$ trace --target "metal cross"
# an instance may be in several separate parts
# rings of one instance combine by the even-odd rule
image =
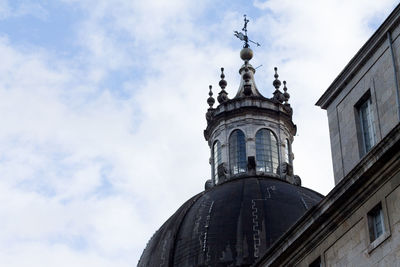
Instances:
[[[241,40],[245,42],[244,44],[244,48],[248,48],[249,46],[249,42],[256,44],[258,46],[260,46],[260,44],[249,39],[247,35],[247,24],[249,21],[246,17],[246,15],[244,15],[244,27],[242,29],[243,32],[234,31],[234,35]],[[244,35],[243,33],[244,31]]]

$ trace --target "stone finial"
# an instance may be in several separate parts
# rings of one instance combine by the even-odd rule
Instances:
[[[220,74],[221,79],[219,83],[219,85],[221,88],[221,90],[217,98],[218,102],[221,103],[222,103],[228,100],[228,96],[227,98],[228,93],[225,90],[226,85],[227,87],[227,83],[225,79],[224,81],[225,76],[223,72],[224,70],[224,68],[221,68],[221,76]]]
[[[273,100],[282,104],[284,101],[284,95],[279,89],[280,85],[281,87],[281,82],[278,78],[279,76],[277,72],[277,67],[274,68],[275,72],[274,76],[275,80],[273,81],[273,85],[275,88],[275,90],[273,94],[272,100]]]
[[[285,104],[287,104],[289,99],[290,99],[290,95],[291,94],[287,93],[286,81],[283,81],[284,88],[283,86],[284,93],[283,93]]]
[[[225,75],[223,72],[224,70],[223,66],[221,69],[221,76],[220,74],[221,79],[219,83],[219,86],[223,89],[225,89],[227,85],[227,83],[225,79],[224,81]]]
[[[212,107],[213,109],[213,106],[215,102],[215,100],[212,96],[213,94],[212,89],[212,85],[209,85],[209,99],[208,97],[207,102],[211,109]]]
[[[279,76],[277,72],[278,68],[276,67],[274,68],[275,72],[274,76],[275,80],[273,81],[273,85],[277,91],[278,90],[279,90],[280,85],[281,87],[281,82],[278,78]]]
[[[214,110],[213,106],[215,102],[215,100],[212,96],[213,94],[212,89],[212,85],[209,85],[209,99],[208,97],[207,102],[209,106],[209,107],[206,113],[206,118],[207,122],[209,122],[211,121],[213,116]]]
[[[258,90],[254,79],[254,75],[256,71],[254,67],[247,61],[246,60],[239,70],[239,74],[241,75],[241,80],[239,88],[235,98],[246,97],[250,96],[263,97],[259,91]]]
[[[293,114],[293,108],[292,110],[290,103],[289,105],[288,101],[290,97],[290,95],[291,94],[287,93],[286,81],[283,81],[284,87],[283,86],[284,93],[282,94],[284,103],[284,110],[291,115]]]

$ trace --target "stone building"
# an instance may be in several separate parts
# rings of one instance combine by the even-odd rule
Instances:
[[[249,47],[247,35],[247,22],[245,18],[244,32],[235,34],[246,43],[240,53],[243,64],[239,70],[241,80],[237,93],[233,98],[229,98],[226,90],[227,82],[221,68],[220,90],[217,97],[219,104],[214,108],[215,101],[211,85],[207,102],[209,106],[206,114],[207,124],[204,135],[210,149],[211,178],[206,182],[205,190],[183,204],[152,237],[141,256],[138,266],[252,266],[283,233],[324,197],[318,193],[301,186],[301,178],[293,174],[293,155],[291,147],[297,127],[292,120],[293,110],[289,103],[290,96],[285,82],[281,83],[276,67],[271,88],[274,92],[270,99],[260,94],[254,78],[256,70],[250,63],[254,53]]]
[[[290,96],[285,82],[281,83],[276,68],[273,82],[274,92],[270,99],[261,95],[255,81],[255,70],[250,62],[253,56],[247,35],[247,19],[242,33],[235,35],[246,42],[240,54],[243,64],[239,70],[241,80],[237,93],[233,98],[229,98],[226,90],[227,82],[222,68],[216,107],[211,85],[207,102],[209,106],[206,114],[207,124],[204,134],[210,148],[211,175],[205,186],[205,190],[184,203],[161,227],[149,241],[137,266],[385,266],[400,266],[400,102],[399,98],[400,32],[400,4],[353,58],[316,103],[328,113],[335,186],[326,197],[312,190],[302,187],[300,178],[293,173],[293,153],[291,147],[296,131],[296,126],[292,120],[293,110],[289,103]]]
[[[317,205],[310,210],[275,242],[256,264],[258,266],[400,266],[400,126],[399,75],[398,68],[400,64],[400,4],[358,52],[320,98],[316,104],[327,111],[329,125],[335,183],[333,190]]]

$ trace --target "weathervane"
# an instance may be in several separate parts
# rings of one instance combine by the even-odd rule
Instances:
[[[260,44],[249,39],[247,35],[247,24],[249,21],[246,17],[246,15],[244,15],[244,28],[243,26],[242,31],[245,33],[243,34],[242,32],[234,31],[234,35],[241,40],[245,42],[244,44],[244,48],[248,48],[249,46],[249,42],[256,44],[258,46],[260,46]]]

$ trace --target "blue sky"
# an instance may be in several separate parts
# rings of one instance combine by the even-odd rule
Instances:
[[[136,264],[149,238],[182,203],[204,188],[204,182],[210,177],[209,150],[203,136],[209,83],[217,90],[220,67],[225,67],[228,96],[234,96],[238,87],[241,43],[233,36],[233,31],[242,29],[244,12],[249,16],[249,37],[263,45],[254,49],[253,66],[259,66],[255,78],[258,88],[267,97],[272,95],[273,67],[278,66],[281,79],[287,81],[298,132],[293,147],[295,156],[294,172],[302,177],[303,185],[325,194],[333,187],[333,182],[326,113],[313,105],[340,71],[396,5],[397,1],[332,0],[204,1],[171,0],[145,1],[104,0],[16,1],[0,0],[0,201],[0,264],[6,266],[131,266]]]

